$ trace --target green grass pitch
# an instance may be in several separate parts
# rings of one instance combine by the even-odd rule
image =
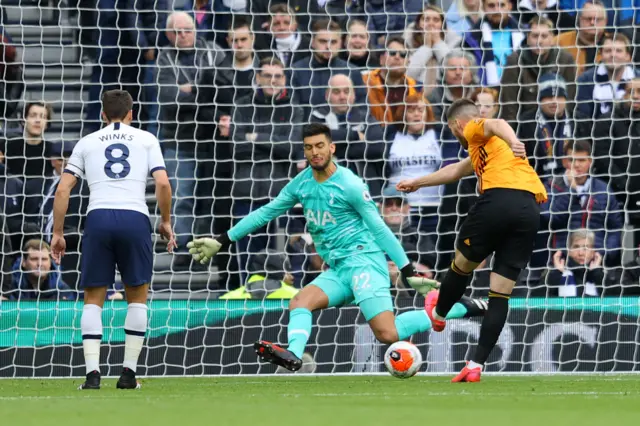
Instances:
[[[379,425],[462,426],[544,426],[637,425],[640,420],[640,375],[602,376],[483,377],[483,382],[475,384],[451,384],[448,377],[415,377],[406,381],[384,376],[330,377],[178,378],[142,378],[142,389],[135,391],[116,391],[114,379],[104,379],[100,391],[76,391],[82,380],[0,380],[0,410],[4,424],[20,426],[34,425],[91,426],[107,425],[156,426],[164,425],[179,426],[197,425],[228,426],[244,425],[313,426],[374,426]]]

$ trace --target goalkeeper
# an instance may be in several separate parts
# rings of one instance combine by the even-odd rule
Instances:
[[[187,244],[194,259],[206,264],[224,245],[242,238],[283,214],[298,203],[302,204],[308,229],[314,241],[318,253],[330,268],[295,296],[290,305],[290,316],[288,328],[288,351],[270,342],[261,341],[254,343],[256,353],[264,359],[294,372],[302,367],[301,358],[312,330],[312,311],[356,302],[376,337],[381,343],[390,344],[431,328],[431,322],[425,310],[410,311],[394,317],[387,263],[383,250],[399,266],[404,283],[425,294],[437,286],[437,282],[418,275],[404,252],[400,243],[383,221],[363,181],[348,169],[335,164],[332,159],[335,149],[329,128],[322,124],[310,124],[303,127],[303,143],[305,157],[311,166],[287,184],[275,199],[246,217],[224,234],[214,239],[209,238],[197,239]],[[484,313],[484,303],[470,303],[467,299],[449,313],[449,319]]]

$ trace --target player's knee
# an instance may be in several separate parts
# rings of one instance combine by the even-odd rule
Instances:
[[[310,308],[310,300],[306,297],[300,293],[297,293],[293,298],[289,304],[289,309],[292,310],[300,308],[312,310]]]
[[[468,259],[458,250],[455,255],[454,262],[455,266],[461,271],[465,273],[470,273],[474,271],[478,267],[479,263],[478,262],[474,262]]]
[[[87,304],[96,305],[102,307],[104,303],[106,297],[107,289],[106,287],[88,287],[84,289],[84,303]]]
[[[399,339],[397,331],[395,328],[386,328],[382,329],[373,330],[376,337],[378,341],[384,344],[391,344],[397,342]]]

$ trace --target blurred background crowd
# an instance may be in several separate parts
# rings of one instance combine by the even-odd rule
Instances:
[[[393,188],[398,180],[428,174],[467,156],[444,123],[449,104],[460,98],[475,100],[484,118],[505,118],[526,144],[531,164],[549,188],[534,256],[520,278],[519,296],[595,297],[640,294],[640,69],[639,0],[434,0],[156,0],[3,0],[1,8],[0,79],[0,207],[2,211],[2,299],[74,299],[83,296],[77,290],[79,252],[89,189],[81,183],[74,190],[66,223],[68,252],[60,266],[52,263],[48,242],[51,236],[53,196],[64,164],[78,138],[100,128],[100,94],[107,89],[123,88],[133,95],[135,124],[159,137],[174,190],[174,213],[179,252],[171,257],[158,242],[152,288],[157,297],[186,291],[191,297],[288,298],[326,267],[316,254],[299,208],[240,242],[208,266],[193,264],[184,247],[193,236],[221,233],[272,198],[304,167],[300,126],[313,121],[329,125],[337,148],[334,160],[365,179],[385,221],[396,234],[418,269],[437,279],[451,261],[458,227],[477,197],[475,178],[402,196]],[[475,274],[472,291],[487,289],[491,258]],[[397,266],[388,261],[392,282],[400,294],[412,294],[399,283]],[[108,297],[122,298],[118,281]],[[155,201],[150,189],[148,201],[154,221]]]

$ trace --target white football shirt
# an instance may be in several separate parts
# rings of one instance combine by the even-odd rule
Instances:
[[[150,133],[121,123],[112,123],[106,127],[81,139],[74,148],[65,171],[85,179],[89,186],[90,194],[88,212],[95,209],[133,210],[148,215],[149,211],[145,199],[146,182],[149,175],[157,170],[166,169],[158,139]]]

